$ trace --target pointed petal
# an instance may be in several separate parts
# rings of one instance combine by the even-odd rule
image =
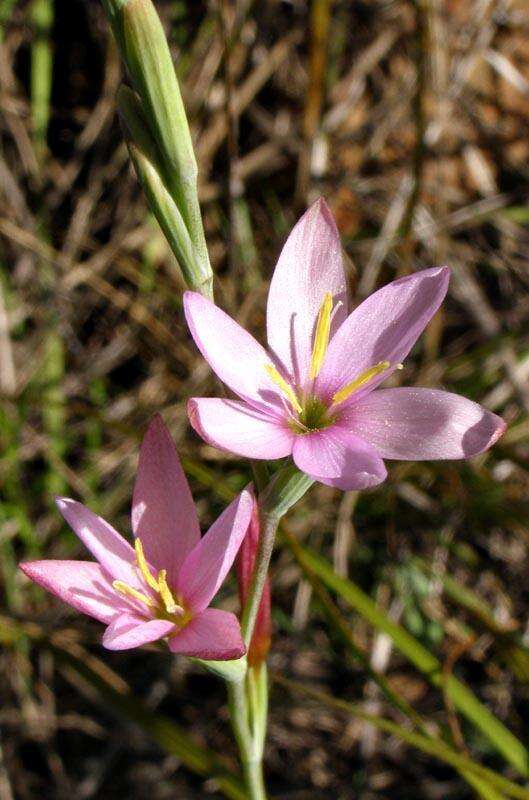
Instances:
[[[195,616],[187,626],[181,630],[169,640],[169,647],[172,652],[207,660],[229,660],[242,657],[246,651],[242,638],[239,622],[234,614],[218,609],[208,608]]]
[[[129,610],[126,601],[117,594],[111,585],[106,575],[97,563],[85,561],[59,560],[43,560],[21,563],[20,568],[30,579],[68,604],[78,611],[88,615],[102,622],[107,623],[119,612]]]
[[[218,591],[232,565],[250,522],[253,504],[253,493],[245,488],[225,510],[213,524],[198,544],[186,558],[179,575],[177,593],[181,595],[189,608],[197,613],[204,610]]]
[[[356,436],[347,429],[336,424],[326,429],[298,437],[294,445],[293,458],[298,468],[322,483],[344,490],[357,490],[369,488],[383,481],[388,476],[383,461],[372,446]]]
[[[129,543],[111,526],[103,519],[82,504],[69,498],[56,498],[56,503],[62,515],[108,575],[115,579],[121,580],[141,591],[145,591],[143,583],[139,578],[135,566],[135,552]]]
[[[347,292],[340,238],[333,216],[324,200],[320,199],[313,204],[298,222],[290,234],[283,248],[273,275],[268,298],[267,315],[267,333],[269,346],[291,379],[303,386],[308,374],[313,346],[313,337],[316,321],[326,293],[331,292],[335,305],[341,303],[334,313],[330,336],[347,317]]]
[[[450,273],[447,267],[425,270],[392,282],[371,295],[352,312],[331,341],[320,375],[317,380],[317,388],[322,396],[328,398],[359,376],[362,372],[383,361],[389,361],[393,368],[406,357],[417,339],[439,307],[447,291]],[[371,391],[391,374],[391,368],[376,377],[365,387],[352,396],[348,403],[354,403],[362,396]]]
[[[220,379],[238,395],[262,410],[269,408],[271,413],[282,414],[283,404],[280,396],[266,371],[266,365],[272,363],[272,359],[266,351],[252,336],[230,317],[213,303],[197,293],[186,291],[184,295],[184,311],[189,328],[196,344],[203,356]]]
[[[292,450],[294,435],[285,422],[262,412],[243,402],[216,398],[192,398],[188,404],[189,421],[196,432],[209,443],[222,450],[250,458],[276,459],[289,455]]]
[[[488,449],[505,431],[505,423],[501,418],[473,402],[456,394],[425,388],[394,388],[379,390],[370,394],[353,407],[349,413],[356,433],[374,446],[383,458],[409,460],[434,459],[456,459],[467,458]]]
[[[150,424],[141,446],[137,475],[133,493],[132,528],[135,535],[140,538],[148,561],[158,570],[166,569],[169,583],[176,582],[179,569],[185,557],[200,540],[200,530],[197,515],[187,480],[182,468],[172,439],[160,416],[156,415]]]
[[[137,615],[124,613],[115,618],[109,625],[105,631],[102,641],[103,646],[107,649],[116,651],[130,649],[158,640],[170,634],[175,626],[171,621],[158,619],[147,620]]]

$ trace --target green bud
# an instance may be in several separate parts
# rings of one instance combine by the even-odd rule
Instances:
[[[151,0],[103,0],[103,4],[135,90],[140,99],[145,126],[149,130],[157,152],[158,174],[162,175],[166,190],[172,198],[186,229],[194,251],[194,260],[203,279],[200,284],[196,279],[189,283],[191,287],[203,292],[205,287],[210,287],[206,294],[211,297],[212,273],[203,228],[197,189],[197,168],[191,136],[179,87],[163,27]],[[137,146],[141,152],[137,159],[146,156],[142,143]],[[189,274],[181,261],[186,282]],[[154,210],[165,234],[166,228]],[[174,235],[170,245],[174,250]],[[130,138],[138,145],[135,137]]]
[[[167,189],[163,167],[158,149],[147,125],[139,98],[128,87],[122,86],[118,93],[118,108],[130,156],[139,180],[143,188],[149,204],[167,240],[179,263],[186,283],[189,287],[212,298],[212,277],[210,269],[198,260],[186,226],[179,209]]]
[[[196,182],[197,170],[191,138],[179,87],[163,27],[151,0],[128,0],[121,8],[121,25],[124,49],[124,57],[135,88],[141,98],[149,124],[175,184],[192,184]]]
[[[192,141],[185,111],[169,48],[161,22],[151,0],[128,0],[121,9],[121,30],[123,55],[133,83],[141,99],[146,118],[162,156],[168,180],[168,187],[181,213],[200,261],[209,266],[209,262],[202,225],[197,189],[197,168]]]

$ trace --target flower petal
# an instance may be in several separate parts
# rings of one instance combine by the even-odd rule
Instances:
[[[115,618],[108,626],[103,636],[102,643],[105,648],[116,651],[130,649],[158,640],[170,634],[174,628],[174,623],[168,620],[156,619],[147,620],[137,615],[125,613]]]
[[[240,456],[252,458],[276,459],[291,454],[294,435],[284,421],[279,420],[254,408],[243,402],[232,400],[212,398],[192,398],[188,404],[188,414],[190,422],[195,431],[209,443],[222,450],[235,453]]]
[[[234,614],[218,609],[208,608],[195,616],[187,626],[169,639],[169,647],[172,652],[207,660],[229,660],[242,657],[245,652],[245,647],[242,639],[239,621]]]
[[[293,458],[298,468],[320,482],[344,490],[356,490],[369,488],[383,481],[387,474],[384,464],[374,447],[361,439],[345,427],[336,424],[326,429],[298,437],[294,445]]]
[[[128,610],[127,601],[116,593],[99,564],[86,561],[60,560],[42,560],[30,562],[20,563],[20,568],[30,579],[68,604],[78,611],[88,615],[102,622],[107,623],[120,612]]]
[[[135,552],[129,543],[111,526],[103,519],[82,504],[69,498],[56,498],[56,502],[61,514],[102,567],[113,579],[121,580],[141,591],[146,591],[143,582],[139,579],[135,566]]]
[[[184,295],[184,309],[187,322],[191,333],[197,346],[208,363],[221,380],[242,398],[263,410],[268,408],[273,413],[282,415],[283,405],[281,398],[269,376],[265,367],[273,361],[267,352],[247,331],[213,303],[197,293],[186,291]]]
[[[502,419],[472,401],[458,395],[438,390],[422,388],[394,388],[379,390],[370,394],[350,409],[349,414],[355,432],[375,447],[383,458],[408,460],[423,459],[457,459],[470,457],[485,450],[493,444],[505,430],[505,424]]]
[[[204,610],[218,591],[232,564],[250,523],[253,505],[253,493],[245,488],[232,502],[211,526],[208,531],[185,560],[178,579],[177,594],[182,596],[187,607],[196,612]]]
[[[160,416],[156,415],[150,424],[141,446],[137,475],[133,494],[132,517],[132,528],[135,535],[141,539],[147,560],[158,570],[166,569],[169,583],[176,582],[179,569],[185,557],[200,540],[200,530],[196,511],[187,480],[182,468],[172,439]]]
[[[383,361],[389,361],[394,369],[408,354],[415,342],[439,307],[447,291],[450,273],[447,267],[425,270],[390,283],[371,295],[352,312],[331,340],[321,372],[317,380],[317,389],[323,397],[328,398],[351,382],[367,369]],[[354,394],[349,402],[354,402],[373,389],[391,374],[391,368],[371,380],[368,386]]]
[[[313,338],[316,321],[326,293],[331,292],[335,303],[342,303],[335,309],[331,329],[331,335],[347,317],[347,292],[340,238],[333,216],[324,200],[320,199],[313,204],[298,222],[290,234],[280,255],[270,286],[267,310],[267,332],[269,347],[291,378],[299,385],[303,385],[308,375],[313,345]]]

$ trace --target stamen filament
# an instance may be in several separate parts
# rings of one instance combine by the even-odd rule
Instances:
[[[270,378],[279,388],[283,395],[290,403],[294,409],[298,414],[302,412],[302,407],[293,389],[272,364],[266,364],[265,368]]]
[[[310,380],[315,379],[320,372],[327,349],[329,340],[332,306],[333,302],[332,293],[327,291],[320,309],[317,321],[309,375]]]
[[[142,576],[148,585],[155,591],[159,591],[158,583],[152,574],[148,565],[145,557],[142,543],[140,539],[136,537],[134,545],[135,547],[137,564]]]
[[[159,592],[165,606],[167,612],[170,614],[174,613],[178,610],[182,610],[180,606],[175,601],[167,582],[166,576],[167,576],[166,570],[163,569],[158,572],[158,580]]]
[[[334,404],[338,404],[349,398],[353,393],[371,381],[374,377],[388,369],[391,366],[389,361],[382,361],[377,364],[367,369],[356,378],[333,395],[332,400]]]
[[[154,607],[155,603],[151,598],[135,589],[124,582],[119,580],[114,580],[112,585],[115,590],[126,596],[129,596],[143,603],[149,607]]]

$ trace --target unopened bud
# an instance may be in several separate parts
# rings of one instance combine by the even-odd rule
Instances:
[[[138,178],[142,186],[150,206],[169,244],[179,263],[185,282],[189,287],[211,297],[211,271],[198,260],[186,226],[179,209],[168,190],[164,179],[163,168],[157,148],[144,118],[140,101],[133,91],[123,85],[118,92],[118,107],[129,152]]]
[[[194,252],[194,261],[205,279],[200,286],[196,280],[189,283],[190,287],[211,296],[212,275],[202,223],[197,188],[197,167],[189,128],[177,78],[162,24],[151,0],[103,0],[106,13],[140,103],[145,127],[149,131],[159,157],[153,162],[152,154],[134,135],[129,138],[137,149],[132,159],[140,160],[146,157],[162,179],[166,191],[172,198],[185,227]],[[157,218],[167,236],[166,229],[154,207]],[[174,249],[175,234],[169,244]],[[146,166],[142,171],[147,174],[151,170]],[[182,263],[186,282],[188,276]]]

